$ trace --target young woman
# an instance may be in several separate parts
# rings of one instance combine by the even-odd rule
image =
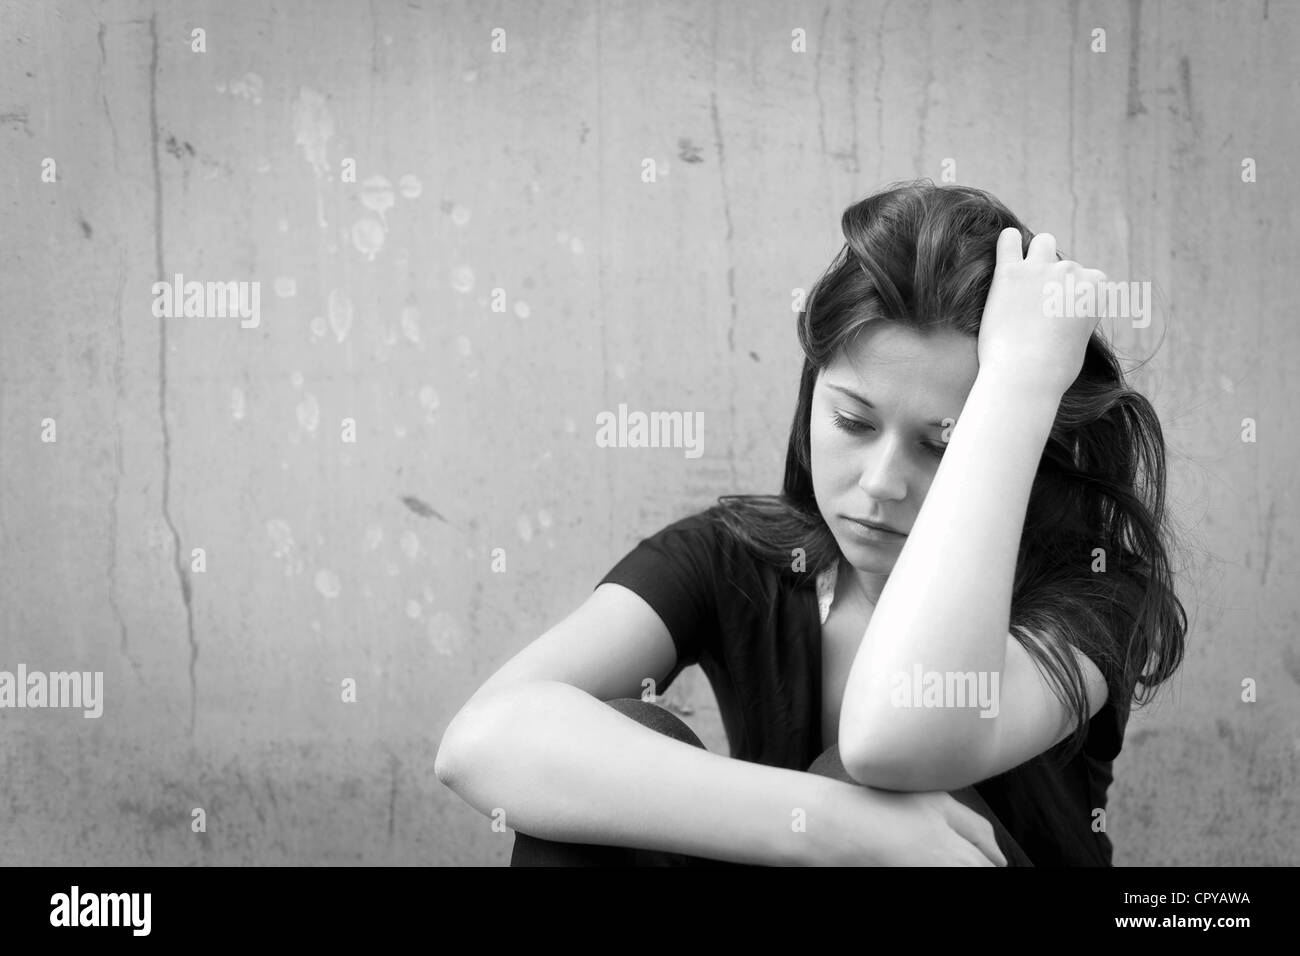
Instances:
[[[605,576],[584,604],[502,666],[452,719],[436,759],[437,777],[477,809],[516,831],[513,864],[1110,865],[1112,848],[1105,826],[1106,791],[1132,703],[1144,703],[1181,663],[1187,616],[1174,591],[1167,549],[1163,436],[1150,402],[1130,388],[1078,290],[1106,277],[1060,257],[1051,234],[1034,234],[985,191],[921,181],[894,186],[851,206],[841,218],[846,245],[813,289],[797,322],[805,359],[780,496],[729,496],[643,540]],[[700,663],[717,696],[732,755],[711,754],[679,719],[652,701],[686,666]]]

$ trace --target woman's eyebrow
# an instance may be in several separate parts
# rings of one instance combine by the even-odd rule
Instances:
[[[848,388],[827,382],[829,388],[836,390],[859,402],[875,412],[876,408],[865,395],[856,392]],[[926,423],[929,427],[940,428],[948,427],[946,421],[933,420]]]

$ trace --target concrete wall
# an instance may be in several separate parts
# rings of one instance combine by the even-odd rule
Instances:
[[[1175,512],[1189,534],[1181,581],[1193,621],[1185,670],[1149,712],[1135,718],[1117,769],[1110,822],[1119,864],[1296,863],[1298,855],[1297,455],[1287,420],[1299,397],[1288,375],[1297,341],[1288,279],[1297,244],[1293,52],[1300,41],[1300,12],[1293,3],[643,3],[221,3],[5,3],[0,9],[0,669],[103,671],[103,717],[51,709],[0,710],[0,862],[58,864],[504,864],[512,843],[434,779],[433,754],[449,718],[492,669],[582,600],[635,540],[724,493],[777,489],[799,367],[790,302],[839,248],[838,217],[847,205],[890,180],[945,174],[992,191],[1072,257],[1157,288],[1160,310],[1149,328],[1111,330],[1131,361],[1156,356],[1133,380],[1155,401],[1168,431]],[[703,412],[704,451],[596,448],[595,415],[618,407]],[[260,319],[155,317],[152,282],[181,273],[187,280],[260,282]],[[695,668],[668,698],[716,751],[726,745],[707,683]],[[1245,677],[1258,681],[1257,702],[1240,700]],[[1257,182],[1242,182],[1243,157],[1257,161]],[[1091,50],[1093,27],[1106,29],[1106,52]],[[206,833],[191,830],[193,808],[206,810]],[[492,28],[505,30],[506,52],[492,53]],[[1257,421],[1257,442],[1241,440],[1245,417]],[[807,52],[791,51],[794,29],[806,30]]]

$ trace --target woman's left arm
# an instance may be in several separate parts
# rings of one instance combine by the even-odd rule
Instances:
[[[1046,284],[1063,280],[1068,271],[1090,278],[1103,274],[1055,259],[1055,240],[1045,233],[1034,237],[1026,257],[1020,257],[1020,232],[1008,228],[999,239],[997,264],[979,335],[980,368],[918,516],[883,589],[853,663],[844,692],[839,729],[840,754],[847,772],[860,783],[895,790],[952,790],[996,775],[1051,747],[1070,732],[1072,720],[1024,648],[1009,632],[1012,585],[1031,486],[1061,398],[1081,368],[1084,348],[1098,318],[1074,316],[1045,317],[1042,304]],[[1106,700],[1106,683],[1094,664],[1076,651],[1087,687],[1090,715]]]

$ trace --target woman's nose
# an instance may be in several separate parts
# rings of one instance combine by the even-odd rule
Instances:
[[[867,453],[859,485],[870,498],[881,500],[901,500],[906,494],[906,455],[899,441],[883,438]]]

